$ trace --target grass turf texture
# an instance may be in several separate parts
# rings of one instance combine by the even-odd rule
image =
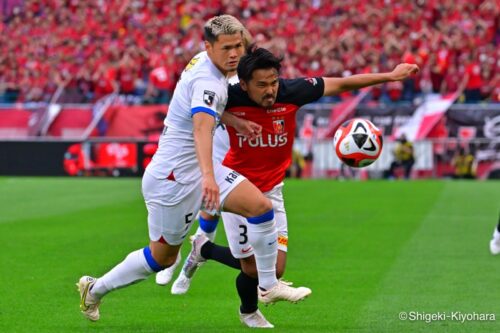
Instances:
[[[496,182],[427,181],[405,182],[383,182],[289,181],[285,188],[290,233],[289,256],[285,278],[296,284],[310,286],[314,294],[307,300],[297,305],[282,303],[260,309],[275,326],[274,332],[500,332],[498,280],[500,273],[500,258],[489,255],[488,243],[500,210],[500,184]],[[183,296],[169,295],[170,287],[155,286],[154,278],[107,295],[101,307],[101,321],[90,323],[79,313],[75,282],[84,274],[99,276],[123,259],[130,251],[143,247],[147,241],[146,212],[141,196],[140,179],[5,178],[0,178],[0,263],[0,332],[239,332],[246,329],[240,324],[237,313],[239,304],[234,287],[236,271],[216,263],[208,263],[198,273],[188,294]],[[430,323],[398,320],[399,312],[428,313],[494,313],[497,319],[493,321],[468,321],[461,323],[450,319]],[[217,239],[225,244],[221,227]],[[191,247],[183,246],[184,257]]]

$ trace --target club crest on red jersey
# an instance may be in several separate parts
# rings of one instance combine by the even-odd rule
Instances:
[[[274,133],[277,134],[283,134],[285,131],[285,123],[284,119],[273,120],[273,125]]]

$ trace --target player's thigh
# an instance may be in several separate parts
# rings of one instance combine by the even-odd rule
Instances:
[[[229,168],[225,167],[221,165],[221,166],[215,168],[216,176],[216,180],[219,186],[221,195],[221,205],[225,211],[237,214],[246,217],[253,217],[263,214],[272,209],[272,203],[264,196],[260,190],[243,176]]]
[[[201,203],[201,193],[199,183],[195,183],[186,185],[172,181],[164,180],[158,180],[151,177],[143,177],[143,193],[148,213],[148,222],[149,236],[151,241],[155,241],[173,246],[180,245],[186,237],[199,210]]]
[[[245,218],[239,215],[226,212],[222,212],[222,218],[227,239],[229,247],[233,256],[238,259],[247,258],[253,255],[253,249],[249,242],[248,235],[248,223]]]
[[[239,186],[242,182],[246,181],[246,178],[237,172],[231,169],[226,167],[221,164],[214,161],[214,177],[217,184],[219,188],[220,200],[220,211],[222,211],[226,200],[231,192]],[[212,216],[219,215],[220,212],[215,210],[207,210],[202,206],[201,210]]]

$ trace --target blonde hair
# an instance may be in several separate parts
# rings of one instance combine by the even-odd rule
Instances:
[[[249,31],[245,28],[244,29],[242,33],[243,37],[243,41],[245,45],[245,49],[250,46],[253,42],[253,38]]]
[[[218,40],[218,36],[226,34],[226,35],[230,35],[239,33],[242,34],[242,38],[245,34],[246,30],[241,22],[233,16],[229,15],[222,15],[213,17],[207,21],[204,27],[204,39],[210,43],[213,43]]]

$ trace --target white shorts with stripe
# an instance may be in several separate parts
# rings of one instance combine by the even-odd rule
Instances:
[[[149,236],[152,241],[161,241],[162,239],[171,245],[180,245],[188,233],[195,218],[202,206],[201,178],[190,184],[181,184],[175,181],[164,179],[157,179],[146,171],[142,180],[142,190],[148,213],[148,222]],[[233,170],[217,163],[214,167],[215,179],[219,187],[221,207],[230,192],[240,184],[246,178]],[[214,214],[214,211],[207,213]]]
[[[236,258],[245,258],[253,255],[253,249],[248,240],[248,223],[245,217],[231,213],[222,212],[222,217],[228,242],[232,255]],[[275,219],[278,232],[278,249],[287,253],[288,237],[287,219],[282,191],[284,184],[282,182],[269,191],[264,193],[265,196],[271,200],[273,206]]]

